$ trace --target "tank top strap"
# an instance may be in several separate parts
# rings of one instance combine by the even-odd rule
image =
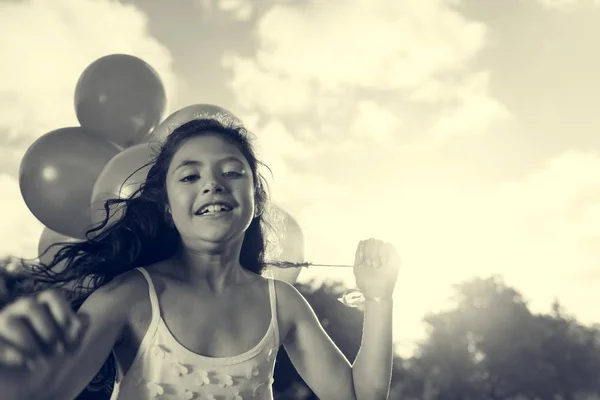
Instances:
[[[160,310],[157,293],[156,292],[155,287],[149,273],[142,267],[136,268],[144,277],[147,282],[148,286],[149,300],[150,298],[152,316],[146,333],[135,358],[139,358],[139,355],[152,337],[158,323],[160,316]],[[115,360],[116,368],[116,377],[115,384],[118,386],[123,378],[123,370],[117,358],[114,348],[112,354]]]
[[[157,293],[151,277],[149,273],[142,267],[135,268],[143,275],[146,280],[148,285],[149,295],[151,305],[152,317],[152,321],[150,325],[152,326],[156,320],[160,317],[160,308]]]
[[[276,345],[279,346],[279,332],[277,312],[277,300],[275,288],[275,281],[272,277],[268,278],[269,292],[270,303],[271,309],[272,323],[272,327]]]
[[[115,363],[115,370],[116,368],[115,375],[115,385],[119,385],[124,376],[122,367],[121,366],[117,357],[117,355],[114,349],[111,349],[111,354]]]

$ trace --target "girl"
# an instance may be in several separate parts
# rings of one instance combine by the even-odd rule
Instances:
[[[386,399],[390,386],[392,354],[392,295],[397,280],[398,258],[392,246],[372,239],[358,243],[354,269],[357,284],[365,296],[363,342],[355,362],[351,366],[322,328],[311,307],[292,285],[261,276],[264,265],[267,193],[247,131],[241,127],[206,119],[189,121],[169,135],[155,159],[142,188],[128,200],[109,200],[106,209],[122,201],[126,207],[123,218],[108,227],[108,217],[84,242],[65,245],[49,266],[38,266],[34,271],[39,294],[19,299],[0,312],[0,348],[24,358],[28,362],[6,365],[0,370],[0,386],[5,400],[72,400],[91,382],[115,384],[111,399],[215,399],[219,400],[272,399],[274,362],[280,345],[284,346],[297,371],[320,399]],[[46,286],[68,286],[67,299],[57,290],[41,291]],[[59,262],[67,263],[62,273],[50,271]]]

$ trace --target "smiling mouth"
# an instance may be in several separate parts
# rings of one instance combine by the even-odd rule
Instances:
[[[231,211],[232,207],[230,205],[223,203],[215,203],[213,204],[205,205],[193,214],[197,216],[202,216],[215,215],[225,213]]]

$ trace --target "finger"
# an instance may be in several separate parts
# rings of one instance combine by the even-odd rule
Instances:
[[[376,262],[375,257],[377,252],[375,239],[370,238],[366,243],[365,246],[365,264],[370,267],[372,268],[376,267]]]
[[[373,254],[374,268],[378,269],[382,268],[385,264],[385,244],[382,240],[374,239],[373,242]]]
[[[362,265],[364,261],[364,249],[365,241],[361,240],[362,241],[359,241],[355,255],[355,266]]]
[[[54,289],[52,290],[47,290],[43,292],[38,295],[38,301],[48,305],[54,316],[56,321],[62,326],[68,326],[71,320],[74,316],[71,306],[66,300],[59,290]]]
[[[390,255],[389,251],[390,247],[388,242],[382,242],[378,248],[378,256],[381,263],[381,265],[387,265],[390,259]]]
[[[31,331],[36,337],[37,342],[41,345],[44,355],[49,355],[55,352],[62,352],[64,349],[64,343],[62,329],[55,321],[49,306],[45,303],[38,302],[39,296],[27,298],[20,302],[16,303],[13,312],[16,315],[20,315],[31,328]]]
[[[12,347],[16,348],[20,352],[24,354],[31,359],[36,359],[42,357],[44,354],[44,346],[33,331],[33,327],[29,324],[26,318],[19,315],[10,315],[2,321],[2,325],[0,329],[0,334],[4,342],[8,343]]]
[[[68,332],[75,319],[75,314],[72,309],[70,304],[64,298],[58,290],[49,290],[41,293],[38,297],[39,303],[44,304],[48,309],[56,325],[60,329],[62,340],[69,341]]]
[[[363,266],[368,266],[369,264],[368,257],[369,259],[368,247],[368,243],[369,239],[362,241],[361,256],[360,265]]]
[[[388,265],[389,257],[389,248],[388,243],[382,242],[382,241],[378,244],[377,248],[378,252],[377,250],[378,263],[380,267],[384,267],[384,266]]]
[[[24,366],[27,361],[28,361],[29,357],[28,355],[24,353],[12,343],[0,337],[0,364],[7,366]]]
[[[35,302],[33,306],[29,310],[28,321],[32,328],[34,334],[36,334],[39,341],[42,342],[45,353],[49,355],[56,352],[61,353],[64,351],[65,342],[62,328],[56,323],[52,314],[47,304],[40,304],[39,302]]]
[[[385,249],[387,259],[385,265],[390,266],[388,267],[393,268],[397,269],[399,267],[400,263],[400,258],[399,254],[396,249],[392,244],[386,243],[386,251]]]

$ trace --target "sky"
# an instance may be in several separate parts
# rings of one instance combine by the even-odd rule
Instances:
[[[114,53],[129,53],[145,60],[157,70],[167,90],[169,113],[192,103],[218,104],[237,114],[257,136],[260,157],[272,168],[271,191],[275,202],[296,217],[305,234],[307,260],[317,263],[352,263],[357,240],[375,237],[394,243],[404,260],[396,292],[394,328],[400,351],[408,354],[424,333],[423,314],[450,306],[452,285],[479,276],[500,275],[525,296],[534,312],[548,312],[555,296],[583,323],[600,322],[600,290],[600,139],[600,117],[596,112],[600,90],[600,51],[595,38],[600,37],[600,1],[588,0],[329,0],[173,0],[96,0],[0,0],[0,37],[0,72],[0,184],[5,212],[0,215],[0,253],[34,258],[42,226],[23,203],[17,180],[20,158],[37,137],[57,128],[77,125],[73,104],[74,87],[81,72],[97,58]],[[313,268],[302,272],[300,280],[340,280],[353,285],[351,269]]]

